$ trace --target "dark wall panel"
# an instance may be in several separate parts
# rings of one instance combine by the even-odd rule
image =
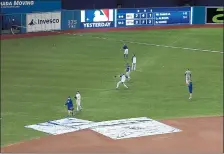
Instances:
[[[109,8],[116,8],[117,4],[116,0],[63,0],[62,3],[62,9],[70,9],[68,10],[77,9],[92,9],[96,8],[94,9]]]
[[[182,6],[186,4],[187,3],[191,5],[202,6],[223,6],[224,4],[224,0],[62,0],[62,8],[65,9],[71,9],[69,10],[76,9],[89,9],[112,8],[116,8],[118,3],[121,4],[122,4],[122,8],[128,8],[151,7],[171,7]]]
[[[224,6],[224,0],[196,0],[196,5],[199,6]]]
[[[177,0],[124,0],[123,3],[123,8],[130,8],[137,7],[135,8],[142,7],[172,7],[177,6],[178,2],[177,4]]]

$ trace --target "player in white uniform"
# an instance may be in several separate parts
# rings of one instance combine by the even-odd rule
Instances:
[[[124,87],[128,88],[126,84],[125,85],[126,77],[124,74],[121,74],[120,77],[121,78],[119,82],[118,81],[116,89],[118,89],[120,84],[122,83],[124,86]],[[116,75],[115,77],[117,77]]]
[[[132,58],[132,71],[135,71],[136,69],[136,62],[137,60],[135,54],[134,54]]]
[[[186,84],[188,85],[190,83],[191,79],[191,72],[188,68],[186,72],[185,70],[185,76]]]
[[[124,58],[127,59],[128,59],[128,47],[125,43],[123,46],[124,54]]]
[[[126,79],[127,77],[129,81],[130,79],[131,67],[130,67],[128,63],[127,62],[126,69]]]
[[[75,96],[75,98],[77,106],[77,111],[78,111],[82,110],[81,103],[81,96],[78,90]]]

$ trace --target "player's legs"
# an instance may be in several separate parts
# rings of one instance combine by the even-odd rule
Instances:
[[[128,86],[123,82],[124,87],[128,88]]]
[[[124,54],[124,58],[126,58],[127,60],[128,56],[128,49],[125,49]]]
[[[190,84],[189,83],[189,80],[187,78],[186,80],[186,85]]]
[[[117,84],[116,88],[119,88],[119,85],[123,82],[119,81]]]
[[[128,54],[124,54],[124,58],[127,59],[128,59]]]
[[[81,100],[78,100],[78,106],[79,110],[82,110],[81,104]]]
[[[136,70],[136,63],[134,63],[134,70]]]
[[[79,109],[79,103],[77,99],[76,101],[76,110],[78,113]]]
[[[74,116],[74,108],[72,107],[71,111],[71,115]]]
[[[132,63],[131,71],[132,70],[134,70],[134,63]]]
[[[126,76],[127,76],[129,80],[130,78],[130,72],[126,72]]]
[[[192,99],[192,87],[189,87],[189,92],[190,94],[189,99]]]
[[[71,116],[71,111],[72,110],[68,109],[68,117]]]
[[[192,99],[192,93],[190,93],[190,95],[189,99]]]
[[[190,94],[189,99],[192,99],[192,92],[193,90],[192,85],[189,85],[188,88]]]

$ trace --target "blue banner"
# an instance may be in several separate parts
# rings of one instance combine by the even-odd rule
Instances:
[[[40,12],[53,11],[60,10],[61,8],[61,1],[58,0],[50,1],[32,0],[34,1],[26,0],[28,1],[21,0],[23,1],[11,0],[1,0],[0,4],[1,6],[1,13],[7,14],[16,13],[25,13]]]

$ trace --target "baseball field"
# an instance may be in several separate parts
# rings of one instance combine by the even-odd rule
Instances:
[[[1,40],[1,146],[3,152],[87,152],[128,152],[133,151],[142,152],[165,151],[175,152],[179,151],[194,152],[222,152],[223,148],[222,132],[223,104],[223,28],[190,28],[188,29],[146,30],[88,33],[68,33],[60,35],[5,40]],[[65,118],[68,114],[64,104],[68,95],[73,97],[78,89],[81,93],[83,110],[75,115],[73,120],[87,120],[94,123],[114,120],[146,117],[181,131],[167,134],[163,132],[158,135],[133,136],[115,140],[102,134],[116,128],[105,129],[108,127],[98,128],[95,124],[94,129],[85,128],[64,133],[48,133],[30,128],[26,128],[27,126]],[[131,80],[126,82],[128,90],[122,86],[116,91],[116,83],[120,80],[113,77],[124,72],[126,62],[131,63],[131,57],[133,53],[137,58],[137,70],[131,73]],[[193,89],[193,100],[188,100],[189,95],[185,80],[184,73],[188,68],[192,71]],[[124,61],[122,47],[125,42],[129,48],[129,59]],[[158,129],[153,124],[153,130]],[[93,130],[98,131],[102,130],[100,134]],[[50,127],[57,127],[56,124]],[[62,126],[67,128],[70,126]]]

